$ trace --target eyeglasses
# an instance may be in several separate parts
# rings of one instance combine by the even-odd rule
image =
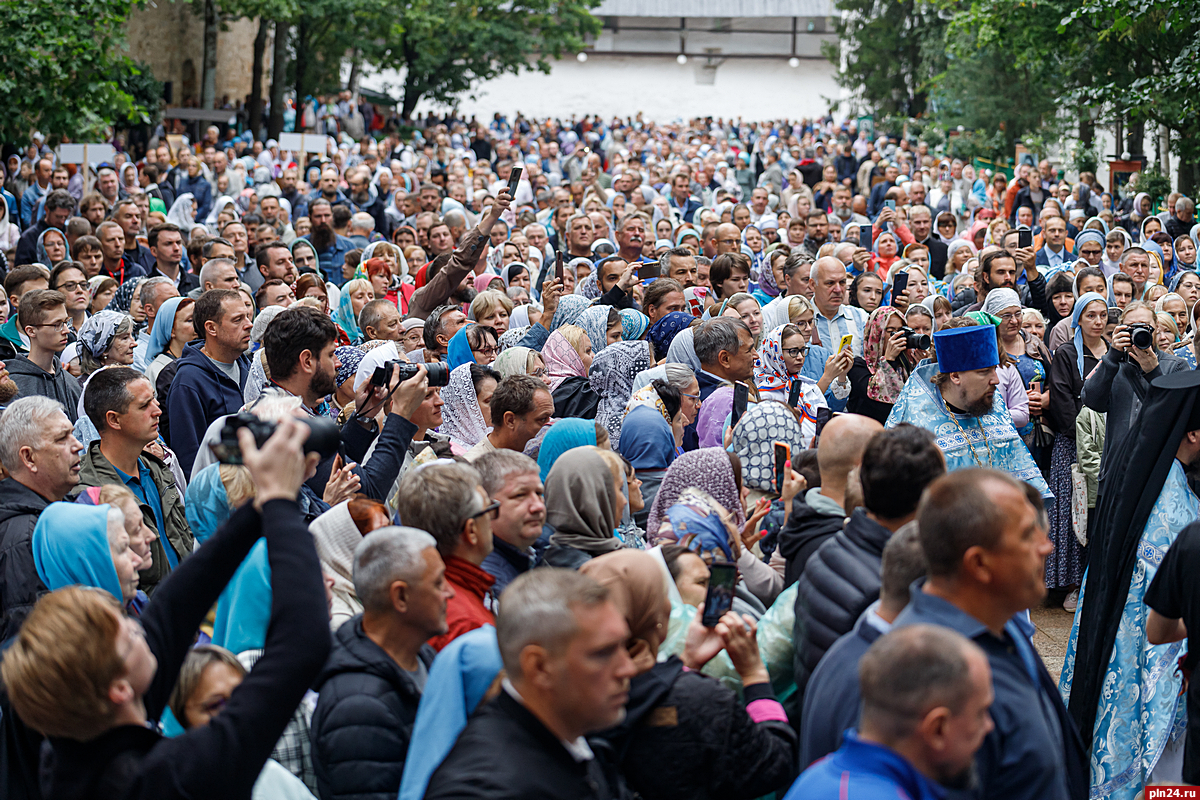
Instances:
[[[719,244],[733,244],[739,241],[737,238],[728,238],[726,239],[719,239],[717,240]]]
[[[498,348],[495,346],[485,346],[487,347],[472,348],[472,352],[485,356],[495,356],[498,352]]]
[[[545,368],[536,368],[528,374],[532,375],[531,376],[539,378],[545,377],[548,373]]]
[[[86,281],[73,281],[59,284],[57,288],[58,291],[71,292],[87,288],[88,284]]]
[[[793,359],[797,358],[805,352],[805,348],[787,348],[780,351],[786,356]]]
[[[1016,318],[1021,316],[1021,312],[1009,312],[1009,313],[998,315],[999,319],[1004,322],[1008,322]]]
[[[71,322],[69,318],[57,322],[53,322],[38,324],[32,327],[45,328],[51,328],[59,330],[67,330],[70,328]]]
[[[486,514],[492,520],[496,519],[501,505],[499,501],[494,500],[478,512],[470,516],[472,519],[480,517]]]
[[[688,398],[694,400],[700,400],[702,395],[696,394],[689,394],[680,392],[680,396]]]

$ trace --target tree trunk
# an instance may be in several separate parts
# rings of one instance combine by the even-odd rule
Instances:
[[[305,103],[308,92],[307,76],[308,50],[308,22],[302,18],[297,25],[295,41],[295,100],[297,108],[297,120],[296,131],[302,131],[301,113]]]
[[[219,22],[215,0],[205,0],[204,7],[204,38],[201,101],[201,108],[211,109],[215,107],[215,97],[216,91],[215,84],[217,60],[217,43],[219,28]]]
[[[351,69],[349,74],[346,88],[353,94],[357,94],[358,86],[361,76],[361,52],[358,47],[353,49],[351,56]]]
[[[1079,138],[1081,143],[1084,147],[1089,149],[1093,146],[1095,139],[1095,123],[1086,109],[1080,114],[1079,125]]]
[[[273,69],[270,93],[270,111],[268,123],[268,138],[278,139],[283,129],[285,81],[286,77],[287,43],[290,27],[285,23],[276,20],[274,27]]]
[[[1171,170],[1170,159],[1170,129],[1165,125],[1159,125],[1158,140],[1158,159],[1160,172],[1169,179]]]
[[[248,127],[255,139],[260,139],[263,111],[263,80],[265,48],[270,27],[270,23],[266,18],[262,17],[254,40],[250,97],[248,103],[247,111]]]

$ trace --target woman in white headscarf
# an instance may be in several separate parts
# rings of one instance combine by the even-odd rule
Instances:
[[[177,197],[166,215],[167,222],[176,225],[182,230],[185,244],[189,239],[193,228],[203,228],[203,225],[194,221],[194,196],[190,193],[183,193]]]
[[[218,217],[223,211],[227,211],[232,214],[235,220],[240,220],[241,215],[238,210],[236,202],[232,197],[226,195],[220,197],[215,201],[211,210],[205,221],[205,225],[214,236],[219,235],[217,229]]]

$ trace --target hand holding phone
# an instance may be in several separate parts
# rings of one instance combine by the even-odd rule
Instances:
[[[515,202],[516,190],[522,175],[523,169],[521,166],[513,166],[510,171],[510,175],[507,186],[508,192]]]
[[[731,412],[731,429],[736,426],[741,417],[746,412],[748,401],[748,387],[739,381],[734,384],[734,394]]]
[[[738,573],[737,564],[721,562],[711,564],[709,580],[701,623],[705,627],[711,628],[716,626],[724,614],[731,610]]]
[[[1033,243],[1033,231],[1027,228],[1018,229],[1018,248],[1023,248],[1032,247]]]
[[[564,275],[564,261],[561,251],[556,253],[556,257],[555,272],[556,278],[559,282],[563,281]]]
[[[884,201],[886,207],[894,212],[896,208],[896,204],[894,200],[888,199]]]
[[[909,276],[907,272],[898,272],[894,277],[892,296],[893,301],[903,295],[907,287]]]
[[[841,337],[837,350],[840,353],[852,347],[853,339],[854,338],[853,334],[846,334]]]
[[[872,229],[869,224],[860,225],[860,246],[869,251],[872,249],[873,241]]]

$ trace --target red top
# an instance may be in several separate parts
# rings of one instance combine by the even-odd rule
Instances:
[[[496,579],[476,565],[452,555],[446,562],[446,578],[455,591],[455,596],[448,601],[447,614],[447,634],[433,638],[429,642],[434,649],[439,651],[457,637],[486,624],[495,625],[495,617],[485,605],[485,599]]]

